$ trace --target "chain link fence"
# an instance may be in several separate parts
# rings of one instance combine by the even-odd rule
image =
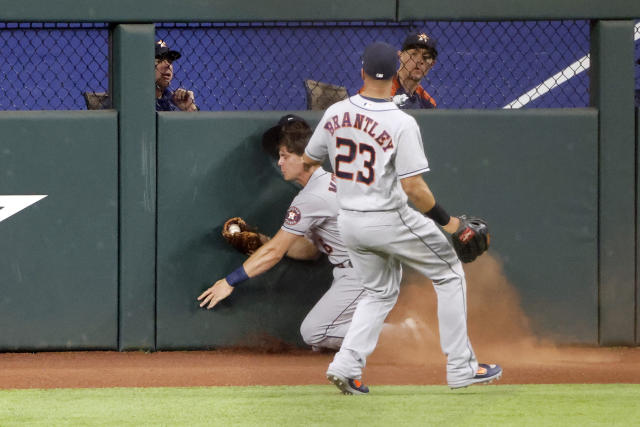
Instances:
[[[436,100],[439,108],[585,107],[589,105],[588,83],[589,21],[430,22],[415,21],[398,23],[384,22],[318,22],[193,24],[157,24],[156,35],[182,53],[183,57],[174,63],[175,77],[172,88],[183,87],[195,92],[197,101],[202,110],[284,110],[308,108],[314,91],[323,89],[311,86],[311,95],[303,82],[310,80],[345,88],[348,94],[355,94],[360,88],[360,56],[365,45],[376,40],[386,41],[400,48],[409,31],[425,32],[437,41],[438,56],[436,64],[423,80],[423,86]]]
[[[201,110],[300,110],[315,107],[318,96],[331,90],[339,97],[356,93],[360,87],[360,56],[365,45],[380,39],[400,48],[405,37],[411,31],[424,32],[437,41],[438,59],[421,84],[436,101],[439,108],[457,109],[464,108],[488,109],[507,108],[563,108],[589,106],[589,21],[438,22],[273,22],[251,23],[160,23],[156,25],[156,39],[162,39],[173,49],[180,51],[183,56],[173,63],[174,77],[169,89],[185,88],[194,92],[196,101]],[[0,67],[0,110],[69,110],[86,108],[85,93],[107,92],[109,87],[108,60],[109,26],[105,24],[0,23],[0,34],[4,59]],[[636,58],[640,59],[639,49],[640,27],[635,25]],[[636,71],[636,88],[640,90],[640,64]]]
[[[0,23],[0,39],[3,60],[0,64],[0,110],[73,110],[86,108],[83,93],[87,91],[107,91],[109,87],[108,72],[108,48],[109,30],[107,24],[41,23]]]

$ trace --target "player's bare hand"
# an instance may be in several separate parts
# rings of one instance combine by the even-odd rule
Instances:
[[[213,308],[216,304],[224,299],[228,296],[233,292],[234,288],[227,283],[226,279],[220,279],[216,283],[201,294],[196,300],[201,301],[200,307],[205,307],[209,309]]]
[[[174,90],[172,98],[173,102],[180,110],[185,111],[196,111],[197,107],[195,103],[194,92],[181,88]]]

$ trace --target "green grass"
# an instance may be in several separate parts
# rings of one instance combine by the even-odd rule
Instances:
[[[222,426],[239,425],[274,426],[293,425],[406,426],[436,425],[441,426],[477,426],[481,425],[544,426],[640,425],[640,385],[504,385],[476,386],[454,391],[444,386],[374,386],[369,396],[341,396],[334,386],[153,388],[65,389],[37,390],[0,390],[0,426],[129,425],[218,425]]]

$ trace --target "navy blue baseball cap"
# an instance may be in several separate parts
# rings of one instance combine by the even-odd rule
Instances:
[[[389,80],[396,74],[398,67],[398,56],[396,48],[384,42],[374,42],[365,48],[362,58],[363,70],[369,76],[379,80]]]
[[[277,148],[282,137],[282,130],[284,126],[296,122],[302,123],[309,129],[311,128],[304,119],[294,114],[288,114],[281,117],[276,125],[264,132],[262,138],[262,144],[263,148],[267,153],[276,158],[278,157]]]
[[[426,49],[433,56],[434,60],[437,56],[436,40],[425,33],[409,33],[403,43],[401,51],[405,51],[414,48],[422,48]]]
[[[167,44],[162,40],[158,40],[155,44],[155,58],[162,59],[168,59],[173,62],[181,57],[181,55],[178,51],[170,50]]]

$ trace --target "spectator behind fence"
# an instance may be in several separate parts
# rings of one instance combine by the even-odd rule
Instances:
[[[437,56],[436,41],[424,33],[411,33],[405,39],[402,46],[402,50],[398,52],[400,63],[399,69],[393,80],[392,91],[393,101],[400,109],[425,109],[436,108],[436,102],[430,94],[426,92],[420,84],[421,80],[425,77],[435,64]]]
[[[185,111],[196,111],[200,109],[195,105],[194,93],[183,88],[179,88],[172,92],[169,87],[174,75],[173,68],[173,62],[181,57],[180,53],[174,50],[170,50],[166,43],[159,39],[155,44],[155,74],[156,96],[156,111],[174,111],[178,110]]]

